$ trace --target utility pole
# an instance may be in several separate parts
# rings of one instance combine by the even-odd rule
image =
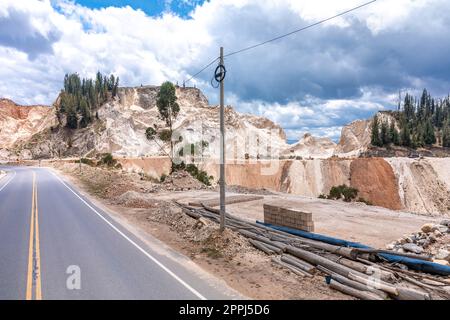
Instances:
[[[220,181],[219,179],[220,187],[220,231],[223,232],[225,228],[225,135],[224,112],[224,79],[225,75],[224,60],[223,47],[220,47],[220,66],[223,66],[219,69],[221,70],[220,93]]]

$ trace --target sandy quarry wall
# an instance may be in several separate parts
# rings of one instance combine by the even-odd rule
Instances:
[[[332,186],[343,184],[349,185],[350,181],[350,166],[351,160],[325,159],[327,160],[313,159],[311,160],[282,160],[273,162],[265,160],[257,161],[243,161],[227,164],[226,179],[228,185],[240,185],[251,188],[265,188],[270,190],[290,193],[314,197],[324,194],[328,194]],[[217,179],[219,175],[219,165],[215,162],[208,162],[203,167],[206,171]]]
[[[450,158],[431,158],[421,159],[399,158],[368,158],[346,159],[331,158],[331,159],[293,160],[267,161],[244,160],[227,163],[226,179],[227,185],[238,185],[259,189],[263,188],[271,190],[313,197],[317,197],[321,194],[328,194],[331,187],[344,184],[353,186],[359,190],[359,196],[376,205],[396,210],[400,209],[421,214],[450,214]],[[150,158],[118,159],[126,171],[144,172],[152,176],[157,177],[170,172],[170,162],[168,158],[162,157]],[[201,169],[206,170],[217,182],[219,175],[219,162],[210,160],[200,165]]]
[[[412,212],[428,214],[450,214],[450,158],[427,158],[423,159],[395,158],[387,158],[386,161],[388,161],[392,167],[398,181],[399,189],[399,195],[403,207]]]
[[[362,158],[353,160],[350,167],[350,176],[351,186],[359,190],[358,196],[367,200],[374,204],[391,209],[398,210],[403,208],[399,195],[399,190],[397,180],[393,170],[389,163],[381,158]]]
[[[123,170],[130,172],[134,172],[138,173],[142,172],[157,179],[158,179],[164,174],[169,175],[171,168],[171,162],[169,158],[165,157],[153,157],[151,158],[117,158],[118,162],[122,165]]]

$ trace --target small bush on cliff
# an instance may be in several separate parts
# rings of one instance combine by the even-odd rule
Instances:
[[[84,164],[94,167],[96,166],[96,164],[93,160],[86,158],[82,158],[79,160],[74,161],[77,163],[80,163],[80,160],[82,164]]]
[[[171,138],[172,134],[170,130],[166,129],[159,131],[159,138],[163,141],[167,142],[171,141]]]
[[[350,202],[355,199],[356,199],[358,193],[358,189],[350,187],[346,186],[348,185],[342,184],[344,185],[337,186],[333,186],[330,190],[329,194],[327,198],[330,199],[337,200],[343,198],[345,202]]]
[[[107,153],[103,155],[99,163],[108,167],[116,167],[117,165],[117,160],[113,158],[112,154],[111,153]]]
[[[201,170],[194,164],[189,164],[187,165],[183,162],[182,162],[178,164],[172,163],[172,172],[180,170],[186,170],[190,175],[198,180],[204,184],[208,186],[210,186],[212,177],[208,175],[206,171]]]
[[[146,138],[149,140],[153,140],[155,135],[156,135],[156,130],[152,127],[148,127],[146,130],[145,135],[146,133]]]

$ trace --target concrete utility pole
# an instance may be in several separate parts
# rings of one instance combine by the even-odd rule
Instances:
[[[220,231],[223,232],[225,228],[225,135],[224,112],[224,75],[225,69],[222,67],[221,70],[222,74],[222,78],[220,82],[220,181],[219,179],[220,187]],[[223,66],[224,66],[224,60],[223,47],[220,47],[220,66]]]

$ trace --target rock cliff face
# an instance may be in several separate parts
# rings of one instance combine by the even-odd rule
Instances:
[[[54,108],[46,106],[21,106],[8,99],[0,99],[0,158],[2,154],[3,157],[16,156],[10,153],[16,144],[20,143],[29,139],[35,134],[40,132],[51,126],[56,124],[56,118],[54,115]]]
[[[360,191],[360,196],[376,205],[426,214],[450,214],[450,158],[407,158],[408,153],[400,147],[390,150],[399,157],[383,158],[383,150],[379,151],[381,158],[358,157],[365,154],[372,156],[376,154],[370,146],[371,120],[356,121],[343,128],[341,138],[338,145],[325,138],[316,138],[307,134],[295,145],[287,145],[284,131],[280,126],[265,118],[236,112],[232,107],[228,106],[225,113],[226,131],[227,184],[256,188],[264,188],[314,197],[329,193],[331,187],[343,184],[351,185]],[[145,86],[134,88],[120,88],[115,99],[108,101],[98,109],[98,119],[84,129],[71,130],[57,124],[56,107],[36,106],[20,106],[7,99],[0,99],[0,159],[18,159],[93,156],[99,153],[109,152],[119,159],[124,169],[146,172],[157,177],[171,168],[166,156],[170,149],[170,144],[157,138],[153,141],[146,140],[145,131],[150,126],[160,131],[166,128],[164,121],[159,118],[156,103],[159,87]],[[220,141],[218,106],[210,106],[205,96],[196,88],[176,88],[180,112],[174,124],[176,138],[175,155],[182,149],[185,162],[194,161],[217,179]],[[392,116],[388,113],[380,113],[381,120],[390,121]],[[196,152],[194,158],[190,154],[193,146]]]
[[[283,155],[288,156],[292,156],[296,157],[299,156],[303,158],[316,158],[323,159],[331,157],[335,151],[336,145],[331,139],[327,138],[320,138],[314,137],[310,134],[305,134],[301,140],[295,144],[290,146],[288,149],[283,152]]]
[[[108,152],[119,157],[139,157],[165,155],[170,152],[170,143],[162,141],[157,137],[154,141],[147,141],[144,131],[149,127],[153,127],[159,130],[166,128],[165,122],[159,118],[156,103],[159,87],[151,86],[134,88],[120,88],[117,97],[101,106],[98,110],[98,119],[84,129],[70,130],[61,126],[50,130],[49,126],[45,127],[35,135],[20,143],[16,143],[16,147],[25,157],[34,158],[45,158],[63,156],[91,155]],[[197,88],[177,88],[177,94],[180,111],[173,126],[176,140],[182,142],[177,142],[175,146],[176,150],[184,149],[190,152],[191,144],[195,145],[196,157],[219,157],[219,108],[215,106],[209,106],[207,99]],[[254,157],[270,157],[273,153],[276,157],[287,147],[285,134],[282,128],[268,119],[246,114],[240,114],[231,107],[227,107],[225,112],[227,157],[235,158]]]
[[[348,125],[343,127],[340,140],[335,150],[335,154],[341,157],[355,157],[359,156],[362,152],[366,151],[370,144],[371,138],[371,120],[357,120]]]
[[[421,159],[399,158],[365,158],[347,159],[331,158],[327,159],[234,162],[227,165],[226,180],[228,185],[240,185],[252,188],[261,188],[313,197],[317,197],[321,194],[327,195],[332,187],[344,184],[357,188],[361,197],[375,205],[397,210],[401,210],[428,215],[450,215],[450,158],[431,158]],[[203,167],[217,179],[218,175],[218,164],[214,162],[206,162]]]

